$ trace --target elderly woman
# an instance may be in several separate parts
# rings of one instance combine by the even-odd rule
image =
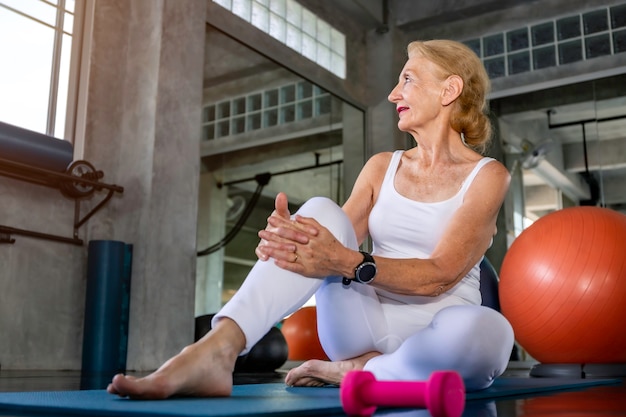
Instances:
[[[189,346],[145,378],[116,375],[107,390],[111,393],[132,398],[166,398],[173,395],[206,396],[228,396],[232,389],[232,373],[237,356],[247,352],[274,324],[298,308],[315,293],[320,341],[331,361],[310,360],[287,373],[287,385],[312,386],[340,382],[348,370],[363,369],[373,372],[378,380],[426,380],[434,370],[458,370],[469,390],[484,389],[505,370],[513,344],[513,331],[505,318],[496,311],[480,306],[480,263],[496,231],[496,218],[511,180],[503,164],[481,154],[490,140],[491,126],[485,111],[489,80],[481,62],[469,48],[455,41],[435,40],[408,44],[408,59],[388,100],[396,105],[399,129],[412,135],[417,145],[410,150],[376,154],[365,164],[346,203],[341,208],[327,198],[311,198],[292,216],[287,209],[287,195],[280,193],[256,251],[259,259],[236,295],[215,316],[212,329],[204,338]],[[372,254],[358,250],[369,235],[373,246]]]

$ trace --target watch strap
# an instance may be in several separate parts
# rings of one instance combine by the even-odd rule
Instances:
[[[360,252],[364,257],[364,261],[362,262],[368,262],[375,263],[373,256],[369,253],[364,251],[360,251]]]
[[[346,286],[350,285],[352,281],[362,282],[357,279],[356,272],[359,268],[359,267],[365,263],[370,263],[375,264],[375,261],[372,255],[367,252],[363,251],[359,251],[363,256],[364,258],[362,262],[355,268],[355,277],[353,278],[343,277],[342,281],[343,285],[347,285]]]

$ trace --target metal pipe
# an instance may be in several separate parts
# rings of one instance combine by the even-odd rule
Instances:
[[[317,163],[315,165],[288,170],[283,171],[275,173],[270,173],[258,174],[257,176],[236,180],[224,182],[218,182],[217,184],[218,188],[250,181],[256,180],[259,175],[269,175],[270,177],[275,176],[289,174],[308,170],[336,165],[343,163],[343,160],[338,160],[325,163],[321,164]]]
[[[0,175],[12,176],[10,175],[17,175],[10,172],[2,172],[2,167],[4,165],[10,168],[16,168],[24,172],[43,175],[67,182],[78,183],[86,185],[92,185],[97,189],[106,188],[121,193],[124,191],[123,187],[117,185],[107,184],[92,180],[64,173],[53,171],[46,169],[0,158]],[[20,178],[25,180],[25,174],[22,173]],[[49,185],[39,181],[37,181],[43,185]],[[48,186],[55,187],[54,183]]]
[[[37,232],[21,229],[0,225],[0,233],[10,235],[14,234],[42,239],[50,240],[77,245],[79,246],[83,244],[83,242],[81,239],[73,238],[69,238],[51,234]]]
[[[586,119],[577,121],[567,122],[556,124],[551,124],[551,115],[554,111],[550,110],[547,112],[548,120],[548,125],[549,129],[558,128],[577,125],[595,122],[597,123],[618,120],[626,118],[626,115],[610,116],[612,117],[600,118]]]

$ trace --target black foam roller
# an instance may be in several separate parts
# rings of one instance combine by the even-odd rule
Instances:
[[[0,122],[0,157],[8,160],[58,172],[65,172],[67,168],[73,159],[73,147],[69,142],[9,124]]]

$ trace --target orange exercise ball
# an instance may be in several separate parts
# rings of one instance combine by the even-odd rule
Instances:
[[[517,341],[533,358],[544,364],[626,363],[626,333],[623,328],[626,317],[626,216],[615,211],[597,207],[573,207],[556,211],[539,219],[516,238],[504,258],[500,273],[500,298],[502,311],[513,327]]]
[[[316,307],[312,306],[307,306],[300,309],[284,320],[281,329],[287,343],[288,349],[288,360],[307,360],[312,359],[329,360],[320,343],[317,331],[317,322]]]

